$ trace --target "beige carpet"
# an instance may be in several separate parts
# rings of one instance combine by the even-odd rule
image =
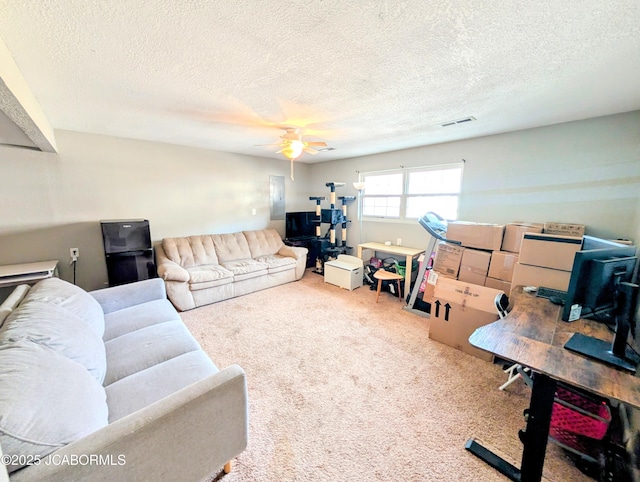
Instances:
[[[468,438],[475,436],[502,456],[518,465],[523,448],[516,434],[524,425],[522,410],[528,406],[529,391],[520,380],[503,392],[497,388],[507,379],[500,365],[485,362],[428,338],[429,320],[403,310],[401,301],[384,292],[376,306],[375,293],[365,286],[351,292],[323,282],[323,277],[308,270],[300,281],[182,313],[183,320],[219,368],[236,362],[246,370],[249,390],[250,439],[248,449],[235,460],[233,471],[220,479],[226,481],[502,481],[507,479],[463,449]],[[554,481],[592,480],[582,474],[556,445],[548,445],[544,477]]]

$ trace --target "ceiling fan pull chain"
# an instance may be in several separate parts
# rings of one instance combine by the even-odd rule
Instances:
[[[290,165],[290,172],[291,180],[294,181],[294,160],[292,157]]]

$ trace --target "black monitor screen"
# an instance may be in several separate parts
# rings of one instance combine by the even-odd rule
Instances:
[[[563,321],[572,321],[579,318],[605,316],[607,311],[613,304],[614,288],[613,284],[617,277],[617,282],[632,282],[636,260],[636,247],[618,245],[606,248],[581,250],[575,254],[573,265],[562,316]]]
[[[308,212],[287,212],[285,217],[286,225],[285,235],[286,239],[292,239],[304,237],[315,237],[316,215],[314,211],[310,211]]]
[[[569,350],[619,369],[635,373],[640,359],[633,349],[627,346],[628,337],[637,335],[638,284],[633,283],[637,261],[636,248],[632,246],[619,246],[603,247],[598,243],[589,243],[597,249],[584,250],[576,252],[562,317],[563,321],[572,321],[579,318],[590,318],[610,325],[614,332],[613,343],[577,332],[573,334],[564,347]]]

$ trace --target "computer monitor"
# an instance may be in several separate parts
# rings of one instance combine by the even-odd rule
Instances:
[[[568,287],[564,302],[562,321],[573,321],[579,318],[599,318],[599,321],[607,321],[606,317],[611,315],[613,286],[610,281],[615,268],[624,270],[624,274],[619,281],[630,282],[634,281],[634,274],[636,254],[636,246],[626,246],[592,237],[585,236],[583,241],[582,250],[578,251],[575,255]]]
[[[638,285],[634,284],[637,261],[636,248],[632,246],[610,245],[604,240],[592,238],[585,242],[587,249],[576,252],[562,316],[563,321],[573,321],[579,318],[590,318],[614,327],[615,334],[613,343],[576,333],[565,345],[565,348],[624,370],[635,372],[640,360],[635,352],[626,346],[630,331],[634,336],[636,332],[638,293]]]

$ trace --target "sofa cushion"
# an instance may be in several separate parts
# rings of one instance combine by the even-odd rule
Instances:
[[[105,331],[102,340],[107,341],[112,339],[148,326],[169,321],[181,320],[175,309],[167,299],[159,299],[125,308],[105,315]]]
[[[106,426],[108,422],[108,412],[105,390],[81,365],[46,347],[26,340],[10,344],[0,344],[0,365],[2,372],[0,379],[0,444],[5,455],[37,456],[42,457],[65,445]],[[21,465],[8,465],[9,472],[19,469]]]
[[[253,258],[245,237],[243,233],[239,232],[240,233],[222,234],[216,234],[211,236],[214,244],[219,263],[224,265],[231,261]]]
[[[0,341],[11,342],[26,339],[49,348],[84,366],[95,379],[101,384],[104,379],[106,371],[106,358],[104,344],[102,340],[84,321],[68,310],[58,305],[38,300],[26,300],[11,313],[0,331]]]
[[[167,321],[167,322],[155,324],[123,335],[105,342],[107,361],[107,373],[103,384],[107,386],[123,378],[185,353],[200,349],[197,342],[181,321]]]
[[[213,242],[210,235],[198,235],[196,236],[174,238],[164,238],[162,242],[162,247],[167,257],[172,261],[186,268],[194,266],[204,265],[219,264],[219,262]]]
[[[217,372],[217,368],[205,353],[201,349],[183,354],[121,379],[106,387],[107,401],[109,408],[109,424],[121,418],[163,398],[185,387]]]
[[[220,265],[202,265],[187,268],[190,277],[189,282],[192,283],[199,283],[217,281],[226,281],[224,280],[232,281],[233,277],[233,273],[227,269]]]
[[[245,231],[243,233],[247,241],[251,254],[251,258],[257,258],[261,256],[273,254],[277,253],[284,244],[280,235],[275,229],[263,229],[265,230]]]
[[[269,273],[273,273],[295,269],[297,264],[295,259],[290,257],[286,257],[278,255],[273,254],[271,255],[265,255],[257,257],[256,260],[263,263],[267,265]]]
[[[267,274],[267,270],[268,266],[265,263],[248,258],[249,259],[239,259],[226,262],[222,265],[234,274],[234,281],[238,281],[246,279],[249,279]]]
[[[79,287],[58,278],[50,278],[40,281],[34,285],[26,296],[24,300],[37,300],[44,301],[58,305],[72,312],[85,322],[102,338],[104,331],[104,314],[101,305],[88,293]]]

